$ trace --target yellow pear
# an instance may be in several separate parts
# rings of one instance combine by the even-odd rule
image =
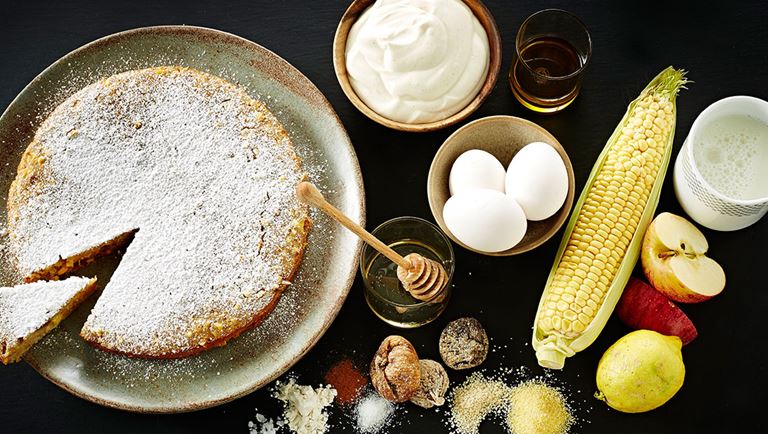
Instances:
[[[685,367],[681,355],[682,341],[676,336],[666,336],[650,330],[637,330],[622,337],[605,352],[598,364],[596,379],[598,390],[596,398],[604,401],[612,408],[627,413],[636,413],[650,411],[664,404],[676,394],[683,384],[685,373]]]

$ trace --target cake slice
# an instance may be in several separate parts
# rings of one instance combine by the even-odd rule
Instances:
[[[95,290],[96,278],[72,277],[61,281],[40,281],[18,285],[13,287],[0,287],[0,360],[4,364],[16,362],[33,345],[52,330]]]

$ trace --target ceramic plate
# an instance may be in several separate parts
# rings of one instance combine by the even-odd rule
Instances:
[[[258,327],[238,337],[225,346],[207,351],[198,356],[176,360],[138,360],[99,351],[87,345],[78,333],[95,300],[94,296],[26,355],[25,360],[45,377],[71,393],[102,405],[140,412],[183,412],[211,407],[245,395],[268,383],[286,371],[314,345],[335,318],[353,282],[360,242],[348,232],[313,212],[314,224],[306,254],[295,282],[284,294],[273,313]],[[164,26],[135,29],[102,38],[68,54],[41,73],[14,100],[0,119],[0,222],[6,222],[6,194],[21,155],[41,121],[60,102],[76,91],[100,78],[128,70],[161,65],[184,65],[221,76],[244,87],[251,95],[262,100],[281,121],[290,134],[312,180],[321,187],[329,200],[358,222],[364,223],[364,193],[358,162],[346,132],[331,106],[321,93],[306,77],[280,57],[255,43],[230,34],[205,28],[182,26]],[[0,225],[0,285],[18,284],[3,238],[7,234]],[[102,285],[117,265],[120,257],[111,257],[81,271],[82,275],[97,274]]]

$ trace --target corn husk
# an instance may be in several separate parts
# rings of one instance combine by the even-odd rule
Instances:
[[[593,168],[582,192],[572,212],[538,307],[533,329],[532,343],[540,365],[554,369],[562,369],[566,358],[572,356],[592,344],[601,332],[619,300],[638,259],[644,234],[654,215],[670,159],[674,138],[676,111],[675,99],[678,92],[687,82],[684,71],[668,67],[655,77],[641,93],[639,97],[630,103],[624,116],[608,140]],[[621,261],[616,275],[610,285],[594,318],[580,335],[571,339],[555,335],[545,335],[538,323],[552,282],[587,196],[606,160],[612,145],[616,143],[622,129],[628,122],[638,102],[649,93],[655,93],[667,96],[673,104],[672,122],[664,149],[661,165],[638,224],[626,252]]]

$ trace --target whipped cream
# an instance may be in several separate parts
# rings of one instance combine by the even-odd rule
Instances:
[[[462,0],[378,0],[362,14],[350,29],[346,49],[346,64],[352,86],[356,94],[370,109],[391,120],[415,124],[442,120],[460,111],[476,96],[483,84],[489,69],[490,53],[487,34],[477,18]]]

